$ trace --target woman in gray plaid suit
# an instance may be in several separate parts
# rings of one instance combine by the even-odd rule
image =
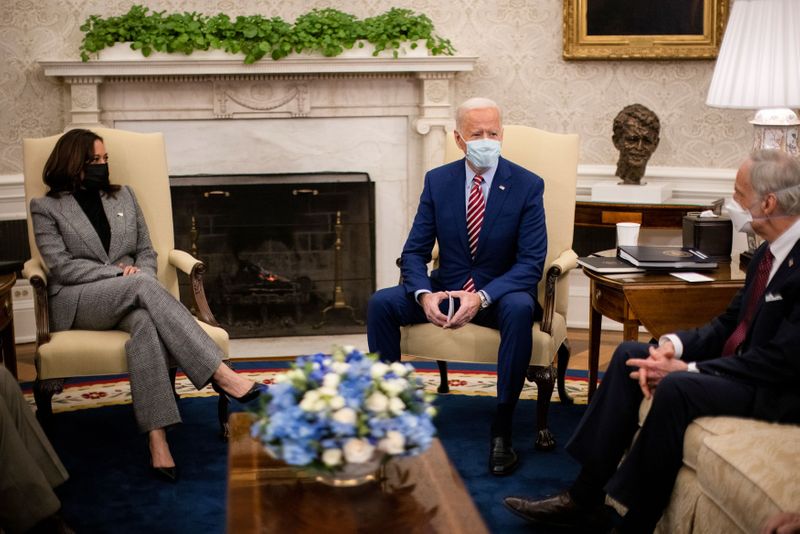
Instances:
[[[247,402],[260,394],[259,386],[237,374],[222,363],[223,353],[199,326],[188,310],[167,291],[156,278],[156,252],[152,247],[144,218],[132,189],[109,183],[108,158],[102,138],[88,130],[70,130],[59,139],[44,168],[43,179],[49,189],[47,196],[31,200],[31,212],[37,246],[50,272],[48,287],[51,327],[55,331],[73,328],[94,330],[121,329],[131,333],[126,349],[135,417],[141,430],[148,433],[153,470],[159,477],[175,481],[177,473],[166,439],[165,428],[181,421],[168,372],[170,359],[174,360],[198,389],[210,382],[233,398]]]

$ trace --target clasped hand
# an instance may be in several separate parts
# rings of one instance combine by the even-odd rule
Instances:
[[[117,266],[122,269],[123,269],[122,276],[128,276],[139,272],[140,270],[139,268],[132,265],[127,265],[123,263],[119,263]]]
[[[480,309],[480,298],[476,293],[461,290],[457,291],[442,291],[434,293],[423,293],[420,297],[420,301],[428,321],[433,324],[443,328],[458,328],[470,322]],[[458,309],[449,320],[447,316],[441,312],[440,307],[442,301],[449,299],[450,296],[461,301]]]
[[[676,371],[685,371],[688,367],[686,363],[679,359],[675,359],[675,351],[672,342],[668,341],[662,345],[657,347],[651,346],[649,349],[649,355],[647,359],[635,358],[627,360],[626,365],[639,368],[629,374],[631,378],[638,381],[641,389],[645,397],[649,399],[652,395],[652,391],[665,376]]]

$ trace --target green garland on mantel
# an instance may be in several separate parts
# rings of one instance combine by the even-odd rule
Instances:
[[[425,40],[430,55],[453,55],[455,51],[450,41],[435,34],[432,21],[425,14],[418,14],[408,9],[393,8],[382,14],[361,20],[350,14],[332,8],[316,9],[299,16],[292,25],[279,17],[267,18],[261,15],[239,16],[234,20],[222,13],[210,17],[196,12],[170,13],[150,11],[146,6],[134,5],[125,15],[106,17],[91,14],[80,28],[84,35],[80,48],[80,56],[84,62],[99,51],[116,43],[130,42],[132,49],[140,51],[145,58],[155,51],[188,55],[195,51],[219,49],[232,54],[244,53],[244,63],[251,64],[265,57],[278,60],[292,53],[317,52],[327,57],[334,57],[355,46],[363,47],[366,41],[374,46],[374,56],[385,50],[392,50],[396,59],[402,43],[409,43],[410,48],[416,48],[418,40]]]

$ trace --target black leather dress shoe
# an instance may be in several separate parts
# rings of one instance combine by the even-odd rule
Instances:
[[[491,445],[489,459],[489,469],[491,474],[497,476],[503,476],[511,474],[518,467],[518,457],[511,445],[511,439],[502,437],[494,437],[491,441]]]
[[[521,497],[506,497],[503,502],[510,511],[532,523],[563,528],[577,528],[590,529],[594,531],[606,531],[611,525],[605,506],[584,507],[579,505],[573,500],[567,491],[554,496],[539,500],[528,499]]]

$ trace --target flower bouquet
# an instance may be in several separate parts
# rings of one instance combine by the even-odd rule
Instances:
[[[430,447],[435,431],[432,421],[436,410],[430,405],[433,396],[425,393],[422,380],[416,376],[411,364],[379,362],[376,354],[367,354],[348,347],[334,349],[331,355],[319,354],[299,357],[288,372],[278,376],[257,413],[257,418],[251,429],[252,435],[261,441],[269,454],[291,465],[308,467],[323,476],[317,478],[326,482],[348,480],[339,486],[369,481],[381,462],[392,456],[416,455]]]

